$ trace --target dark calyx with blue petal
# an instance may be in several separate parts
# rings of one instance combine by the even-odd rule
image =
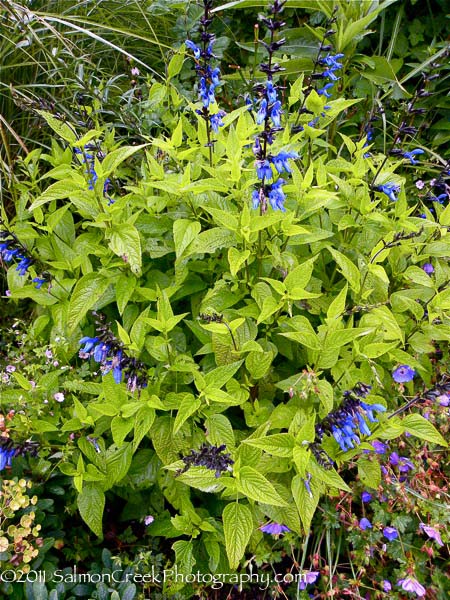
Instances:
[[[81,347],[79,353],[80,358],[85,359],[92,357],[100,366],[102,374],[105,375],[111,371],[113,375],[114,381],[118,384],[125,380],[128,389],[133,392],[137,390],[147,387],[148,378],[146,365],[134,358],[127,355],[123,348],[123,344],[118,340],[110,329],[109,323],[105,323],[105,316],[98,313],[94,313],[97,318],[96,323],[97,325],[95,337],[85,336],[79,340]]]
[[[210,63],[214,57],[213,50],[213,46],[216,40],[214,35],[208,31],[213,19],[211,12],[213,5],[212,0],[203,0],[204,12],[200,20],[200,38],[201,42],[199,46],[191,40],[186,40],[185,45],[193,54],[195,62],[195,69],[199,80],[198,87],[199,97],[203,104],[202,108],[195,111],[205,120],[207,131],[208,145],[211,149],[214,140],[211,139],[211,129],[214,133],[218,133],[220,127],[224,125],[222,118],[226,113],[222,110],[218,110],[215,95],[216,90],[222,83],[220,79],[220,69],[217,67],[213,68]],[[212,156],[210,152],[210,160],[212,160]]]
[[[285,24],[279,17],[285,2],[276,1],[269,7],[270,17],[260,16],[260,20],[270,33],[269,42],[261,41],[268,54],[268,60],[260,65],[260,70],[268,76],[265,84],[257,84],[253,89],[259,98],[255,118],[256,124],[263,125],[263,129],[257,136],[253,148],[257,176],[260,182],[257,188],[252,192],[253,208],[259,208],[262,215],[267,211],[268,202],[276,210],[284,211],[285,194],[282,187],[285,182],[283,178],[274,179],[273,165],[278,175],[284,172],[289,174],[291,170],[288,161],[299,157],[296,152],[283,150],[276,154],[270,153],[269,148],[273,143],[277,132],[284,130],[281,125],[282,107],[281,102],[278,98],[278,87],[273,80],[274,75],[284,69],[274,62],[274,53],[285,44],[285,39],[276,39],[280,30]]]
[[[25,276],[29,271],[30,266],[36,262],[35,260],[12,232],[0,230],[0,262],[7,264],[13,261],[17,263],[16,270],[20,276]],[[40,289],[44,283],[49,282],[49,277],[43,274],[39,277],[33,278],[33,282],[36,284],[35,288]]]
[[[342,451],[346,451],[354,448],[360,444],[360,435],[371,435],[371,431],[367,423],[367,419],[371,422],[378,422],[373,412],[383,412],[386,410],[384,406],[379,404],[369,404],[363,401],[370,392],[371,386],[361,383],[357,383],[352,390],[343,392],[344,399],[340,407],[331,413],[324,419],[315,426],[316,438],[314,444],[317,444],[321,442],[325,434],[331,434],[338,443]]]
[[[185,464],[184,469],[179,469],[176,473],[177,476],[187,471],[192,466],[202,466],[214,471],[216,479],[221,476],[222,472],[229,471],[234,463],[229,453],[225,453],[226,448],[225,444],[218,446],[203,443],[199,450],[191,450],[190,454],[181,458]]]
[[[36,458],[38,451],[38,444],[32,441],[28,441],[21,443],[16,443],[10,438],[0,436],[0,472],[6,467],[11,467],[12,459],[17,456],[29,455]]]
[[[81,163],[86,165],[87,169],[85,173],[89,176],[88,181],[88,189],[93,191],[98,178],[98,176],[95,170],[95,157],[100,161],[105,157],[105,154],[98,149],[94,144],[86,144],[82,150],[78,148],[74,148],[75,155],[79,156]],[[109,188],[110,180],[109,178],[104,181],[103,194],[106,195]],[[108,204],[113,204],[114,202],[111,198]]]

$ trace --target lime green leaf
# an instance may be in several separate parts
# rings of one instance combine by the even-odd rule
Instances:
[[[100,485],[94,482],[89,482],[84,485],[82,490],[77,499],[77,503],[78,509],[83,520],[98,537],[102,537],[102,519],[105,503],[105,497]]]
[[[67,324],[69,331],[73,331],[87,313],[102,296],[108,286],[108,280],[98,273],[89,273],[81,277],[76,284],[69,302]]]
[[[340,252],[333,248],[329,246],[326,247],[332,255],[338,266],[342,274],[349,283],[352,289],[357,293],[359,292],[360,288],[360,272],[358,268],[350,259]]]
[[[358,472],[361,482],[366,486],[371,488],[376,489],[381,482],[381,471],[380,464],[376,461],[372,461],[364,457],[358,458]]]
[[[186,394],[180,404],[174,424],[173,433],[176,434],[189,417],[195,413],[199,409],[201,405],[201,401],[190,394]]]
[[[222,513],[226,550],[231,569],[237,569],[240,560],[243,556],[253,530],[253,520],[251,511],[247,506],[234,502],[227,505]]]
[[[306,533],[309,532],[311,522],[317,507],[323,487],[314,477],[309,482],[311,493],[306,489],[304,478],[297,474],[292,481],[291,487],[293,496],[304,528]]]
[[[285,457],[291,457],[295,443],[294,437],[289,433],[280,433],[267,436],[263,438],[253,438],[243,441],[249,445],[261,449],[274,456]]]
[[[141,247],[140,237],[136,227],[130,224],[124,223],[123,224],[115,225],[108,234],[109,242],[109,246],[114,253],[123,259],[125,263],[129,264],[132,272],[137,274],[140,272],[142,264]]]
[[[278,506],[286,506],[287,504],[285,500],[277,493],[271,482],[255,469],[251,467],[245,466],[240,469],[237,484],[239,491],[244,494],[249,498],[266,504]]]
[[[405,431],[418,438],[447,447],[448,445],[445,439],[431,423],[422,416],[417,414],[411,414],[402,419],[402,424],[404,427]]]

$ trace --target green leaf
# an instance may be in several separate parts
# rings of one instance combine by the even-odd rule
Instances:
[[[335,319],[341,316],[345,310],[346,300],[348,289],[348,284],[346,283],[343,288],[337,296],[332,302],[329,307],[327,313],[327,319]]]
[[[169,79],[179,74],[182,68],[184,60],[184,52],[179,50],[171,59],[167,68],[168,78]]]
[[[133,294],[134,290],[136,286],[136,279],[133,277],[128,277],[124,274],[121,274],[117,282],[115,287],[116,293],[116,300],[120,316],[122,315],[125,309],[125,308]]]
[[[78,194],[81,192],[85,192],[85,183],[81,184],[71,179],[67,179],[60,181],[58,181],[51,185],[33,202],[29,208],[30,212],[41,206],[51,201],[68,198],[74,194]]]
[[[192,221],[185,219],[177,219],[173,225],[174,242],[177,259],[180,259],[183,255],[185,251],[198,235],[201,229],[201,224],[197,221]]]
[[[147,146],[149,144],[142,144],[137,146],[125,146],[117,149],[107,154],[101,164],[101,168],[98,173],[99,177],[107,177],[114,173],[116,169],[121,163],[141,149]]]
[[[126,443],[118,449],[113,446],[107,449],[106,462],[108,489],[125,477],[131,464],[133,451],[131,444]]]
[[[234,233],[222,227],[217,227],[201,232],[196,238],[189,247],[186,256],[190,256],[194,254],[211,254],[221,248],[235,246],[236,242],[236,237]]]
[[[426,419],[422,416],[417,414],[411,414],[402,419],[402,424],[404,427],[405,431],[418,438],[447,447],[448,445],[446,441],[436,428]]]
[[[261,449],[274,456],[285,457],[289,458],[292,457],[293,450],[295,443],[294,437],[289,433],[279,433],[260,438],[251,438],[242,442],[246,444]]]
[[[346,491],[351,492],[351,489],[334,469],[325,469],[321,467],[312,459],[311,460],[308,469],[311,472],[312,476],[332,487],[338,488]]]
[[[115,225],[108,234],[109,246],[114,253],[123,259],[125,263],[129,264],[132,272],[138,274],[140,273],[142,264],[141,245],[139,233],[134,225],[123,223],[124,224]]]
[[[263,378],[268,372],[274,356],[273,355],[272,351],[262,352],[251,351],[247,356],[245,362],[246,367],[253,379],[257,380]]]
[[[77,326],[82,320],[86,314],[102,296],[108,287],[109,281],[101,275],[97,273],[89,273],[81,277],[76,284],[69,302],[67,321],[67,326],[70,332],[73,332]]]
[[[127,435],[133,428],[133,419],[129,417],[130,418],[124,418],[120,416],[116,416],[112,419],[111,426],[111,431],[114,442],[118,447],[122,446]]]
[[[42,116],[46,121],[47,123],[56,134],[66,141],[73,144],[77,141],[77,136],[74,127],[63,121],[57,118],[52,114],[48,112],[40,110],[35,111]]]
[[[306,287],[310,280],[316,259],[316,257],[310,259],[299,265],[289,273],[286,277],[283,282],[287,289],[290,294],[294,294],[298,288],[302,290]]]
[[[228,449],[234,448],[235,444],[234,431],[228,418],[221,414],[216,414],[209,417],[205,420],[205,424],[206,434],[211,444],[218,445],[225,444]]]
[[[358,472],[361,482],[366,486],[376,490],[381,482],[381,471],[380,464],[376,461],[372,461],[364,457],[360,457],[357,462],[358,466]]]
[[[310,528],[311,522],[317,507],[323,487],[319,481],[312,477],[309,483],[311,494],[309,492],[306,488],[304,478],[297,474],[292,480],[291,488],[295,503],[297,507],[305,532],[308,533]]]
[[[235,277],[245,262],[250,256],[250,250],[240,251],[233,247],[228,249],[228,259],[230,267],[231,276]]]
[[[28,391],[32,390],[32,386],[28,380],[28,379],[23,376],[22,374],[17,371],[12,372],[13,378],[14,378],[21,388],[27,391]]]
[[[142,406],[135,415],[134,426],[133,451],[136,451],[140,443],[144,437],[149,431],[155,419],[156,414],[154,408],[146,406]]]
[[[223,387],[235,374],[239,369],[243,362],[243,360],[234,362],[216,368],[206,374],[204,379],[207,386],[212,386],[219,389]]]
[[[105,503],[105,496],[99,484],[92,482],[84,484],[83,489],[77,498],[77,503],[78,509],[83,520],[96,535],[101,538],[102,536],[102,519]]]
[[[327,246],[328,251],[331,253],[339,268],[341,273],[349,283],[352,289],[357,293],[359,292],[360,288],[360,272],[358,268],[350,259],[340,252],[333,248],[329,246]]]
[[[253,520],[251,510],[246,506],[236,502],[232,502],[225,507],[222,515],[226,550],[230,567],[233,570],[237,568],[240,560],[244,555],[245,550],[251,536],[253,529]]]
[[[287,502],[277,493],[271,482],[255,469],[251,467],[245,466],[239,470],[239,477],[237,480],[237,486],[240,492],[244,494],[249,498],[267,504],[277,506],[286,506]]]
[[[199,409],[201,405],[201,401],[190,394],[186,394],[180,404],[175,420],[173,429],[173,433],[176,434],[189,417],[195,413]]]
[[[187,541],[185,540],[179,540],[173,543],[172,548],[175,552],[176,558],[176,564],[178,568],[178,571],[187,575],[190,575],[195,564],[196,564],[196,560],[193,553],[193,544],[192,540]]]

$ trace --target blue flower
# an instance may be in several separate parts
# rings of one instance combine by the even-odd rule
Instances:
[[[392,586],[390,582],[387,580],[383,580],[383,590],[384,592],[388,592],[392,590]]]
[[[371,501],[372,499],[372,494],[366,491],[363,491],[361,495],[361,499],[363,503],[366,503]]]
[[[16,271],[18,271],[20,276],[24,276],[27,272],[28,269],[32,262],[30,258],[22,256],[20,261],[17,266]]]
[[[277,92],[274,86],[273,85],[272,81],[268,81],[267,83],[266,90],[266,95],[268,100],[271,104],[276,102],[277,100]]]
[[[42,278],[36,277],[32,279],[33,283],[36,283],[36,289],[40,289],[42,286],[47,280]]]
[[[13,448],[11,449],[0,448],[0,471],[1,471],[6,467],[10,467],[11,465],[12,458],[14,457],[15,451]]]
[[[271,205],[274,210],[280,210],[283,212],[285,212],[284,202],[286,198],[281,186],[285,183],[284,179],[279,178],[276,182],[272,184],[271,189],[269,192],[268,197]]]
[[[267,116],[267,101],[265,98],[261,100],[260,106],[256,116],[256,122],[259,126],[263,123]]]
[[[433,272],[434,274],[434,268],[432,264],[430,263],[425,263],[422,267],[422,268],[426,274],[431,275]]]
[[[397,194],[400,190],[400,186],[393,183],[388,183],[380,185],[378,185],[375,189],[387,195],[389,199],[393,201],[397,201],[397,198],[395,194]]]
[[[409,152],[403,152],[402,156],[405,158],[409,159],[411,164],[414,165],[420,164],[418,163],[420,162],[416,160],[415,161],[414,156],[422,154],[424,154],[424,150],[420,149],[415,149]]]
[[[371,529],[372,527],[372,526],[371,522],[365,517],[361,519],[359,523],[359,526],[361,530]]]
[[[80,350],[81,353],[89,353],[97,342],[98,342],[100,338],[94,337],[85,336],[79,340],[79,344],[81,345],[85,344],[86,345],[82,348]]]
[[[380,412],[384,412],[387,410],[386,409],[383,405],[379,404],[369,404],[362,402],[360,402],[360,406],[361,406],[370,422],[378,422],[378,421],[375,416],[374,418],[373,411]]]
[[[266,160],[260,160],[256,161],[256,163],[257,177],[261,180],[267,179],[268,180],[272,179],[273,175],[269,160],[265,159]]]
[[[278,155],[270,156],[269,159],[274,165],[278,173],[282,173],[284,171],[291,174],[291,169],[288,162],[289,159],[294,159],[298,158],[298,154],[295,152],[291,152],[281,151]]]
[[[252,193],[252,203],[253,209],[257,209],[259,206],[262,199],[261,195],[263,191],[263,188],[258,189],[260,190],[255,189]]]
[[[222,83],[219,78],[220,74],[220,69],[216,67],[216,68],[212,70],[211,75],[211,80],[212,84],[216,87],[222,84]]]
[[[273,522],[275,523],[269,523],[260,527],[259,529],[263,532],[266,533],[273,535],[279,535],[286,532],[289,532],[290,530],[287,526],[280,524]]]
[[[401,365],[392,372],[392,376],[395,382],[400,383],[405,383],[411,381],[414,377],[416,373],[414,369],[407,365]]]
[[[388,526],[383,529],[383,533],[384,537],[390,541],[393,541],[394,539],[398,538],[398,533],[397,529],[393,527]]]
[[[302,573],[301,576],[298,586],[300,590],[302,590],[306,589],[306,586],[315,583],[320,574],[320,572],[316,571],[308,571],[310,572]]]
[[[201,51],[199,47],[192,41],[190,40],[186,40],[185,43],[186,47],[192,51],[194,55],[194,56],[197,60],[199,59],[201,55]]]
[[[280,127],[281,125],[281,116],[282,112],[281,107],[281,103],[278,99],[273,105],[271,109],[270,116],[275,127]]]
[[[210,116],[210,120],[211,126],[214,132],[218,133],[220,127],[224,126],[224,124],[222,120],[222,117],[226,114],[224,110],[219,110],[218,112]]]
[[[374,449],[377,454],[383,454],[386,452],[387,448],[387,444],[384,443],[377,440],[372,440],[371,443]]]
[[[317,90],[317,92],[319,95],[323,95],[327,98],[333,97],[332,96],[332,94],[327,91],[332,88],[334,85],[333,81],[328,83],[326,83],[323,88]]]

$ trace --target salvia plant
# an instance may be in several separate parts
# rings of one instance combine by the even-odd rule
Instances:
[[[430,484],[431,455],[448,447],[444,436],[450,386],[446,371],[450,330],[449,166],[438,152],[421,147],[420,134],[428,117],[426,103],[437,80],[426,70],[412,92],[397,84],[398,109],[388,105],[389,92],[374,91],[373,106],[363,112],[352,84],[352,72],[373,80],[357,62],[356,43],[389,1],[364,14],[364,7],[318,2],[313,52],[300,74],[290,54],[290,2],[274,0],[259,17],[254,59],[262,61],[257,69],[243,66],[238,75],[227,72],[216,52],[217,5],[204,0],[198,24],[168,62],[166,81],[148,81],[151,110],[164,114],[163,125],[137,145],[118,142],[111,127],[83,128],[45,105],[34,110],[54,133],[51,150],[30,152],[21,163],[21,194],[14,214],[2,208],[0,254],[6,273],[8,303],[31,301],[34,309],[30,336],[51,343],[50,373],[33,372],[20,353],[1,371],[7,409],[17,408],[0,440],[0,470],[15,469],[15,456],[29,454],[29,464],[46,474],[57,470],[69,480],[78,512],[94,538],[103,537],[111,513],[145,526],[148,535],[170,540],[173,564],[182,572],[238,573],[243,566],[265,564],[275,546],[279,562],[291,555],[290,569],[302,577],[271,586],[272,592],[305,599],[314,589],[335,597],[345,588],[358,591],[359,580],[379,595],[445,593],[449,585],[428,576],[424,561],[413,564],[412,527],[441,549],[448,539],[428,509],[420,485]],[[339,522],[348,529],[351,560],[359,560],[366,570],[340,581],[317,557],[324,533],[313,537],[318,510],[330,549]],[[370,571],[370,552],[397,566],[390,580]],[[392,516],[400,494],[410,499],[416,522]],[[186,583],[168,580],[149,589],[173,597]],[[427,465],[414,480],[413,440]]]

